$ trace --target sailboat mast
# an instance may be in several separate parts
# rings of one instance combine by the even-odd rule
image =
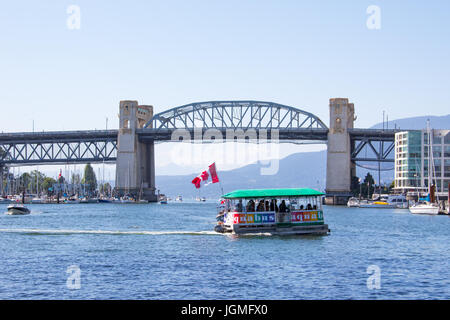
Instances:
[[[431,165],[432,158],[432,154],[431,143],[432,145],[431,139],[430,126],[430,122],[428,118],[427,122],[427,126],[428,144],[428,191],[430,195],[431,193],[431,173],[432,163]]]

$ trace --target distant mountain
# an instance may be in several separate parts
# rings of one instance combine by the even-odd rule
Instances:
[[[431,128],[438,129],[450,129],[450,114],[443,116],[425,116],[405,118],[390,121],[385,124],[385,128],[394,129],[394,128],[420,130],[426,128],[427,119],[429,119]],[[379,123],[371,127],[375,129],[379,129],[383,128],[383,123]]]
[[[326,151],[315,152],[299,153],[293,154],[279,161],[279,171],[274,175],[261,175],[260,171],[262,167],[260,164],[252,164],[237,169],[226,171],[220,171],[218,173],[224,192],[229,192],[235,189],[278,187],[311,187],[322,190],[325,186],[326,166]],[[176,176],[156,176],[156,184],[161,193],[172,196],[180,194],[186,197],[194,197],[199,194],[191,182],[194,177],[200,173],[193,173],[195,174]],[[217,198],[221,192],[219,184],[212,184],[200,189],[201,196]]]
[[[278,187],[310,187],[321,190],[325,189],[326,169],[326,151],[320,151],[318,152],[306,152],[293,154],[279,161],[279,170],[277,174],[268,176],[260,174],[261,165],[257,164],[252,164],[233,170],[218,172],[225,193],[236,189]],[[198,196],[198,192],[191,183],[192,179],[200,173],[198,172],[187,175],[182,175],[174,176],[162,175],[156,176],[156,184],[160,191],[170,196],[182,195],[186,198]],[[431,128],[450,129],[450,115],[444,116],[432,116],[414,117],[389,121],[387,128],[391,128],[422,129],[426,127],[426,120],[430,118]],[[218,198],[221,192],[219,184],[212,184],[200,189],[201,195],[210,198]],[[378,181],[377,167],[377,163],[365,163],[364,168],[357,166],[357,176],[364,177],[369,171]],[[381,171],[381,182],[388,184],[393,180],[394,170]],[[388,169],[393,169],[393,164],[383,164],[383,168]],[[382,122],[372,127],[373,128],[382,128]],[[176,172],[180,169],[176,167]]]

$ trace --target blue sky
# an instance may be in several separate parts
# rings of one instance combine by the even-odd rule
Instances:
[[[393,119],[427,114],[442,115],[449,113],[450,35],[450,1],[444,1],[241,1],[27,1],[3,2],[0,11],[0,125],[1,131],[31,131],[34,120],[36,130],[103,129],[108,116],[110,128],[116,128],[119,101],[125,99],[137,100],[141,103],[155,105],[155,112],[192,102],[210,100],[250,99],[271,101],[293,106],[312,112],[328,124],[328,99],[332,97],[347,97],[354,103],[358,117],[356,127],[367,127],[381,121],[383,109]],[[369,30],[366,26],[368,5],[378,5],[381,10],[381,30]],[[69,30],[66,25],[68,5],[78,5],[81,11],[81,29]]]

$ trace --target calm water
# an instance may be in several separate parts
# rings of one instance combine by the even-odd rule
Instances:
[[[67,205],[29,205],[33,213],[27,216],[14,216],[0,215],[0,299],[329,299],[450,299],[449,261],[450,217],[411,215],[408,210],[382,210],[339,207],[325,207],[325,219],[332,231],[329,236],[315,237],[297,237],[257,236],[233,237],[212,233],[216,212],[214,203],[171,203],[167,205],[91,204]],[[367,289],[367,268],[375,264],[381,269],[381,290]],[[81,270],[81,289],[67,289],[67,267],[77,264]],[[2,205],[0,211],[4,212],[7,205]]]

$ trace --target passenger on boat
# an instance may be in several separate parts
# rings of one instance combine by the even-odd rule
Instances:
[[[277,200],[276,199],[272,199],[270,206],[270,211],[274,211],[276,212],[280,211],[278,209],[277,203],[276,205]]]
[[[282,200],[282,201],[279,207],[279,211],[283,213],[288,211],[287,208],[285,201],[286,200]]]
[[[312,210],[312,207],[310,203],[308,203],[307,206],[306,210],[307,209],[308,210]]]
[[[250,200],[247,204],[247,212],[254,212],[255,210],[255,204],[253,200]]]
[[[266,200],[265,203],[265,211],[270,211],[270,204],[268,200]]]
[[[236,203],[236,208],[235,208],[237,212],[242,212],[243,207],[241,198],[237,204]]]
[[[304,206],[302,205],[301,204],[299,209],[302,210],[304,209]]]
[[[260,200],[257,207],[257,211],[260,212],[264,211],[265,209],[265,205],[263,200]]]

